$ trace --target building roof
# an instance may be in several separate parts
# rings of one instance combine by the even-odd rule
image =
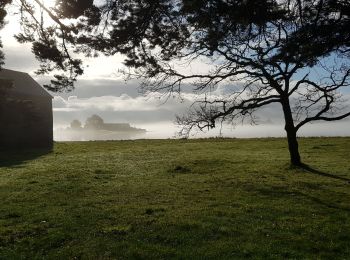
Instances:
[[[54,97],[38,83],[27,73],[11,70],[5,69],[1,69],[0,72],[0,79],[9,80],[13,81],[13,87],[11,88],[11,92],[14,93],[22,94],[30,96],[36,96],[52,98]]]

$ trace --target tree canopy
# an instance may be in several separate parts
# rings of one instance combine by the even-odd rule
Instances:
[[[102,129],[104,124],[104,120],[99,116],[97,115],[93,115],[88,118],[87,119],[84,127],[87,129],[92,129],[96,130],[98,129]]]
[[[77,52],[90,57],[101,54],[109,56],[120,52],[126,56],[125,65],[129,68],[128,75],[143,79],[142,87],[151,91],[163,91],[180,93],[184,85],[193,85],[193,91],[199,95],[198,101],[186,115],[177,119],[183,124],[185,135],[195,126],[201,129],[215,127],[218,122],[226,121],[233,122],[238,119],[247,118],[254,119],[253,114],[258,108],[274,103],[279,103],[283,112],[291,157],[291,162],[296,165],[301,165],[296,136],[299,129],[308,122],[323,120],[330,121],[342,119],[350,115],[349,111],[342,106],[341,89],[349,86],[350,24],[350,2],[345,0],[209,0],[161,0],[157,1],[145,0],[110,0],[92,1],[80,0],[56,1],[55,7],[48,8],[39,0],[20,0],[21,8],[22,33],[16,36],[19,42],[31,42],[34,54],[42,64],[38,73],[46,73],[54,71],[63,71],[47,86],[49,90],[60,91],[72,89],[76,78],[83,73],[83,62],[75,56]],[[228,94],[219,96],[210,95],[211,91],[220,84],[233,86]],[[189,66],[199,62],[206,62],[208,69],[193,73],[179,64]],[[1,8],[12,1],[8,0],[3,3]]]
[[[78,130],[82,129],[82,123],[78,120],[77,119],[73,120],[70,124],[70,128],[73,129],[77,130],[78,128]]]

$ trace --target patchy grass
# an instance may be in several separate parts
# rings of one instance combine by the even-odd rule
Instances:
[[[350,138],[308,138],[300,140],[301,152],[305,163],[311,166],[309,170],[294,169],[289,167],[287,145],[285,139],[257,139],[147,140],[133,141],[57,143],[50,154],[43,151],[0,152],[0,259],[109,259],[113,258],[154,259],[162,258],[197,259],[207,258],[218,259],[246,258],[265,259],[347,259],[350,254]]]

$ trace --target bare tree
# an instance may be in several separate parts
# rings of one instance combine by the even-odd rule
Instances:
[[[44,73],[58,69],[65,71],[68,76],[58,75],[49,88],[53,90],[63,90],[72,87],[77,76],[83,73],[80,60],[72,57],[70,48],[87,56],[98,54],[113,55],[119,52],[126,55],[125,65],[130,68],[127,75],[143,79],[142,87],[148,91],[172,93],[181,93],[183,85],[193,85],[193,92],[204,98],[198,101],[187,115],[178,118],[179,123],[184,125],[183,133],[188,134],[195,126],[200,129],[216,127],[217,122],[242,120],[242,118],[251,118],[257,109],[275,103],[280,104],[284,117],[291,161],[293,165],[302,165],[298,148],[297,131],[308,122],[341,120],[350,114],[342,105],[341,89],[349,86],[350,2],[340,0],[251,0],[239,1],[213,0],[209,1],[193,0],[167,0],[156,1],[146,0],[124,1],[120,0],[88,1],[58,1],[55,8],[46,8],[41,1],[33,0],[41,11],[39,17],[49,17],[55,24],[46,27],[42,19],[35,18],[34,5],[25,0],[20,0],[24,32],[16,37],[20,42],[33,42],[33,50],[39,60],[43,62],[40,73]],[[220,96],[210,95],[211,91],[221,84],[237,86],[229,94]],[[183,69],[178,63],[195,66],[204,60],[208,63],[209,69],[192,74],[190,69]]]

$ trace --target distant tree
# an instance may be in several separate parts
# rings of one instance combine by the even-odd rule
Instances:
[[[70,128],[75,130],[79,130],[82,129],[82,123],[78,120],[73,120],[70,124]]]
[[[92,115],[91,117],[87,118],[84,128],[89,129],[93,129],[95,130],[102,129],[104,124],[104,121],[100,116],[96,115]]]
[[[175,93],[180,93],[183,85],[192,85],[194,93],[198,94],[198,100],[187,115],[178,118],[178,122],[184,125],[184,134],[188,134],[195,126],[201,129],[212,128],[222,121],[232,122],[248,119],[254,121],[254,113],[257,109],[273,103],[279,104],[284,117],[291,161],[293,165],[302,165],[298,148],[297,131],[308,122],[341,120],[350,114],[342,105],[341,88],[349,87],[350,21],[350,2],[342,0],[246,0],[238,1],[212,0],[208,1],[198,0],[135,0],[125,1],[119,0],[109,1],[77,0],[57,1],[55,8],[48,8],[39,0],[28,1],[20,0],[23,32],[16,37],[21,42],[32,42],[34,55],[42,62],[40,73],[47,73],[59,69],[65,72],[52,81],[48,88],[57,91],[71,89],[77,76],[83,73],[81,60],[73,58],[71,50],[90,56],[102,53],[106,55],[121,53],[126,55],[125,65],[131,68],[127,75],[145,79],[141,85],[145,90]],[[226,95],[215,96],[210,93],[220,84],[229,87]],[[195,67],[198,62],[206,62],[209,68],[197,73],[192,73],[191,67]],[[39,17],[35,15],[35,6],[40,8]],[[45,23],[45,17],[49,17],[54,23]],[[185,64],[185,70],[180,64]]]

